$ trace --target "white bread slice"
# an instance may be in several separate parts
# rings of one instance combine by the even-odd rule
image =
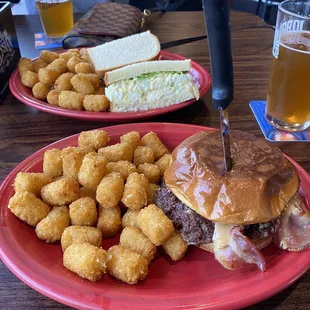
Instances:
[[[92,48],[88,48],[86,52],[88,58],[94,67],[97,74],[102,77],[104,76],[105,72],[113,70],[124,66],[130,64],[157,59],[159,57],[160,49],[160,43],[157,37],[149,31],[144,32],[109,42],[103,44]]]
[[[185,60],[166,60],[150,61],[133,64],[111,71],[105,73],[104,80],[106,86],[118,81],[140,76],[140,75],[155,72],[185,72],[190,71],[191,67],[191,59]]]

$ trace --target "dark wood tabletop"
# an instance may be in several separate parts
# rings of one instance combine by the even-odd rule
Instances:
[[[258,17],[244,13],[232,12],[231,17],[233,55],[234,61],[234,74],[235,98],[229,109],[231,128],[242,130],[261,137],[262,133],[249,107],[249,101],[256,99],[265,99],[266,96],[274,32],[271,28],[266,28]],[[43,147],[60,139],[82,131],[116,124],[100,122],[93,122],[73,119],[41,112],[22,104],[9,93],[0,105],[0,183],[13,168],[31,154]],[[38,293],[27,286],[11,273],[1,261],[0,264],[0,309],[70,309]],[[163,42],[190,37],[205,35],[205,26],[202,12],[170,12],[163,14],[153,14],[146,23],[146,28],[151,30]],[[310,309],[310,270],[291,286],[273,297],[247,309]],[[219,128],[218,113],[211,107],[211,91],[202,100],[182,110],[148,120],[154,122],[170,122],[194,124]],[[22,57],[37,57],[40,51],[34,48],[34,33],[42,30],[38,16],[14,16]],[[169,51],[188,57],[210,70],[207,39],[200,41],[172,48]],[[299,163],[306,171],[310,173],[310,143],[287,143],[276,143],[283,151]]]

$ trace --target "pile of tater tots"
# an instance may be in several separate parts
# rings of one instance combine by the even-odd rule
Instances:
[[[167,216],[153,202],[154,194],[163,175],[171,160],[171,156],[166,147],[154,132],[150,132],[141,137],[138,132],[133,131],[121,136],[119,144],[109,145],[109,135],[103,130],[82,131],[78,139],[78,146],[61,149],[51,148],[44,152],[43,173],[18,172],[13,185],[15,192],[14,196],[10,199],[8,207],[16,217],[34,227],[38,238],[48,243],[60,241],[63,252],[63,265],[69,270],[90,281],[99,281],[106,272],[117,279],[129,284],[134,284],[146,278],[150,263],[158,255],[157,247],[161,246],[174,262],[184,256],[188,246]],[[102,248],[102,239],[113,237],[121,232],[119,244],[111,247],[106,251]]]
[[[18,68],[22,84],[27,87],[32,89],[33,96],[40,100],[47,100],[48,103],[54,106],[58,106],[62,108],[76,110],[85,110],[95,112],[101,112],[108,111],[110,105],[109,101],[105,95],[105,89],[99,76],[96,74],[85,53],[85,49],[72,49],[62,53],[57,53],[45,50],[40,53],[40,57],[34,60],[27,58],[21,58],[18,65]]]

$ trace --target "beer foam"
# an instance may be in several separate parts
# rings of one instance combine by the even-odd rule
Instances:
[[[279,44],[283,47],[297,52],[308,54],[310,54],[310,31],[301,31],[303,32],[298,31],[294,32],[287,32],[281,36]],[[301,48],[290,46],[292,45],[297,45]]]

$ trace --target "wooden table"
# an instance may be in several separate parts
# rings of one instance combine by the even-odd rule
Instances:
[[[255,16],[243,13],[232,12],[232,38],[234,65],[235,100],[230,107],[230,114],[231,128],[243,130],[258,136],[263,136],[247,103],[254,99],[265,99],[267,88],[272,46],[274,33],[272,29],[264,28],[239,29],[244,27],[262,25],[261,20]],[[34,152],[54,141],[82,131],[112,125],[101,122],[93,122],[71,119],[41,112],[25,105],[14,98],[12,94],[8,94],[4,101],[0,105],[0,161],[1,165],[0,174],[0,183],[9,172],[19,163]],[[0,262],[0,309],[70,309],[32,290],[20,281]],[[172,12],[161,15],[152,15],[147,22],[146,27],[159,37],[161,42],[206,34],[202,12]],[[310,309],[310,272],[308,271],[303,277],[290,287],[275,296],[247,309]],[[200,101],[185,109],[148,121],[187,123],[215,127],[219,127],[218,113],[211,108],[211,91]],[[29,57],[36,57],[40,51],[34,49],[34,38],[33,33],[42,30],[38,16],[16,16],[15,19],[22,56]],[[171,48],[169,51],[191,58],[210,70],[207,40]],[[279,147],[286,153],[293,158],[305,169],[310,173],[310,143],[278,143]]]

